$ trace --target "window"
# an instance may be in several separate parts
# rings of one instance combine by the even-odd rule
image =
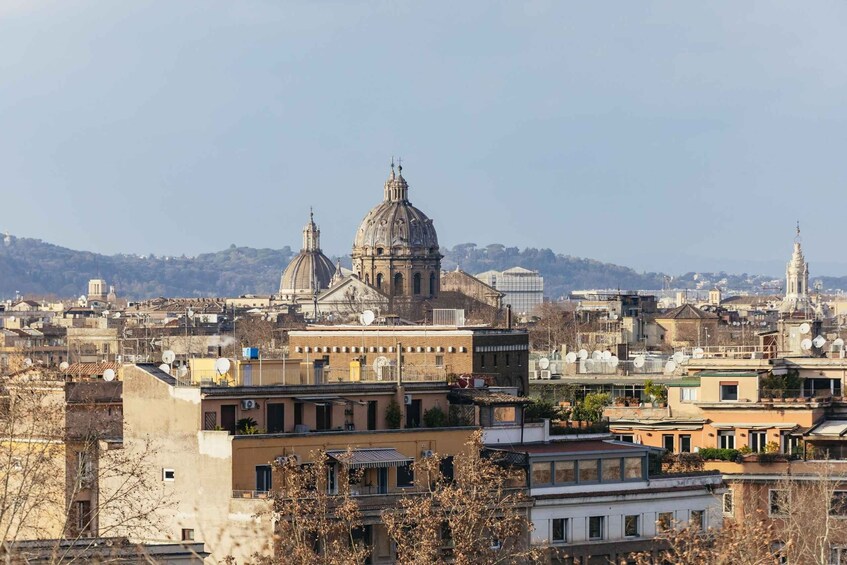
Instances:
[[[704,523],[705,517],[705,510],[692,510],[690,513],[689,525],[698,530],[702,530],[706,524]]]
[[[170,482],[175,481],[175,470],[173,469],[172,469],[167,468],[163,469],[163,481],[167,481]]]
[[[409,487],[413,486],[414,482],[414,474],[411,466],[408,464],[396,468],[397,470],[396,483],[397,487]]]
[[[616,440],[622,442],[634,443],[634,435],[632,434],[616,434],[615,437]]]
[[[624,537],[638,537],[640,534],[640,515],[626,515],[624,518]]]
[[[674,435],[670,434],[663,434],[662,439],[662,444],[664,449],[669,452],[674,452]]]
[[[393,294],[398,296],[403,295],[403,275],[397,272],[394,276],[394,281]]]
[[[208,411],[204,413],[204,430],[214,430],[217,426],[217,411]]]
[[[551,520],[551,541],[554,543],[567,543],[568,539],[568,519],[564,518],[559,518]]]
[[[576,481],[575,470],[575,461],[558,461],[554,463],[555,475],[555,484],[562,484],[573,483]]]
[[[510,355],[511,354],[507,353],[505,355],[505,363],[506,367],[509,367],[510,365]]]
[[[833,492],[830,508],[830,516],[847,517],[847,491],[842,490],[838,490]]]
[[[749,436],[749,440],[748,444],[752,452],[761,452],[765,450],[765,445],[767,441],[767,433],[764,431],[756,431],[750,430],[748,436]]]
[[[602,482],[621,482],[621,458],[616,459],[606,459],[602,460]]]
[[[735,383],[720,383],[720,401],[738,401],[738,386],[737,382]]]
[[[315,429],[319,431],[326,430],[330,430],[332,427],[332,404],[315,404],[315,410],[316,416]]]
[[[481,354],[480,355],[480,366],[481,368],[485,368],[485,354],[483,353]]]
[[[90,532],[92,524],[91,502],[86,500],[84,501],[78,501],[75,503],[76,515],[76,521],[77,531],[81,533],[84,532]]]
[[[497,353],[494,353],[493,356],[493,366],[496,367],[498,366],[498,358]]]
[[[536,463],[532,463],[532,486],[546,485],[552,483],[551,466],[551,462],[538,462]]]
[[[624,458],[624,480],[635,480],[643,478],[643,458],[633,457]]]
[[[502,406],[493,408],[494,424],[504,424],[515,423],[517,419],[516,415],[518,410],[513,406]]]
[[[681,401],[686,403],[695,402],[698,400],[698,395],[699,389],[696,387],[680,387],[681,397]]]
[[[727,516],[732,516],[734,513],[734,494],[732,489],[728,489],[722,496],[722,504],[723,514]]]
[[[444,366],[444,355],[436,355],[435,358],[435,366],[441,368]]]
[[[598,460],[580,460],[578,465],[579,473],[579,483],[590,482],[597,482],[599,478],[598,473]]]
[[[691,435],[679,435],[679,453],[687,453],[691,452]]]
[[[770,489],[768,497],[769,499],[769,515],[776,516],[783,515],[788,511],[789,505],[789,491],[782,489]]]
[[[735,449],[735,434],[734,430],[723,430],[718,432],[719,447],[722,449]]]
[[[605,537],[605,517],[601,516],[593,516],[588,518],[588,536],[589,540],[603,540]]]
[[[195,537],[194,534],[194,530],[192,529],[183,528],[181,531],[181,540],[184,541],[194,541]]]
[[[261,492],[267,492],[271,490],[272,486],[272,469],[270,465],[256,465],[256,491]]]
[[[93,480],[93,468],[92,459],[87,451],[81,451],[77,453],[77,479],[79,487],[84,488],[90,485]]]
[[[668,531],[672,527],[674,518],[674,512],[660,512],[657,516],[657,532],[663,532]]]
[[[436,294],[436,277],[435,273],[430,273],[430,277],[429,290],[431,296],[435,296]]]
[[[420,273],[415,273],[413,276],[413,294],[417,295],[421,294],[421,277]]]

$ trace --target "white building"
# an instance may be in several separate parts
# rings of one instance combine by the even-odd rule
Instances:
[[[476,278],[503,293],[502,305],[511,305],[514,314],[527,315],[532,314],[535,308],[543,303],[544,293],[543,277],[537,272],[520,267],[515,267],[502,271],[489,271],[475,275]]]

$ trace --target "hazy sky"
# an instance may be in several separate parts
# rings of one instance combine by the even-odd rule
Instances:
[[[431,2],[137,1],[41,2],[0,0],[0,184],[4,211],[0,230],[89,251],[191,255],[235,245],[299,248],[309,206],[314,206],[324,249],[331,254],[348,253],[359,221],[380,199],[391,155],[402,155],[412,201],[434,219],[442,246],[468,242],[551,248],[558,252],[625,264],[639,270],[780,272],[790,255],[795,220],[800,219],[813,274],[846,275],[844,201],[847,190],[847,2],[831,2]]]

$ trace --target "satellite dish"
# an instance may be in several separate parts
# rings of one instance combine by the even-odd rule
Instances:
[[[366,310],[361,314],[360,319],[362,325],[367,326],[371,325],[375,319],[375,313],[371,310]]]
[[[550,361],[548,358],[544,357],[540,359],[539,358],[538,364],[541,369],[544,370],[548,369],[550,365]]]
[[[114,319],[118,319],[121,318],[121,312],[115,312],[113,316]]]
[[[645,366],[646,360],[644,356],[643,355],[639,355],[634,358],[633,365],[637,368],[641,368]]]
[[[588,354],[587,350],[583,349],[580,349],[578,353],[578,357],[582,360],[586,360],[588,358]]]
[[[612,354],[609,350],[601,352],[601,356],[602,360],[607,361],[608,361],[612,358]]]
[[[701,359],[704,357],[704,353],[705,353],[703,349],[698,347],[693,350],[693,357],[696,359]]]
[[[671,374],[675,371],[677,367],[677,363],[675,361],[671,360],[666,363],[664,371],[667,374]]]
[[[390,360],[386,357],[382,356],[378,356],[374,361],[373,365],[374,371],[378,373],[381,368],[386,366],[390,364]]]
[[[8,320],[11,321],[15,321],[15,316],[9,316]]]
[[[231,365],[229,359],[225,358],[218,358],[215,363],[215,369],[218,375],[222,375],[228,373]]]
[[[178,370],[178,376],[183,377],[187,375],[189,371],[187,367],[185,366],[181,366]]]
[[[107,382],[110,382],[114,380],[116,375],[114,370],[110,368],[106,369],[103,373],[103,380]]]
[[[837,347],[843,347],[845,342],[844,341],[842,338],[836,338],[838,339],[834,340],[833,345]]]
[[[602,354],[600,351],[596,350],[592,352],[591,357],[593,360],[597,361],[602,359]]]
[[[813,343],[814,347],[819,348],[819,349],[823,347],[826,342],[826,340],[823,336],[819,335],[814,338]]]
[[[612,313],[611,315],[611,319],[613,320],[617,320],[618,318],[618,314],[616,313]]]
[[[60,362],[59,369],[64,372],[68,370],[69,366],[70,366],[68,362],[62,362],[61,364]]]
[[[576,353],[571,351],[572,352],[567,353],[565,357],[565,361],[567,364],[571,364],[575,363],[577,359],[577,355]]]
[[[799,326],[799,330],[801,334],[807,334],[810,332],[811,328],[810,324],[806,322],[804,322]]]
[[[33,363],[32,359],[28,358],[25,358],[24,361],[24,365],[27,367],[29,367],[33,365]]]
[[[170,366],[167,364],[164,363],[159,366],[159,368],[160,370],[169,374],[170,374]]]
[[[163,363],[165,363],[169,365],[173,363],[176,357],[174,352],[171,350],[165,350],[162,354],[162,359]]]
[[[616,367],[618,366],[620,361],[618,357],[617,356],[613,356],[608,360],[612,367]]]
[[[684,359],[684,354],[681,352],[675,352],[672,357],[673,361],[678,364],[680,364]]]
[[[187,311],[187,315],[189,318],[193,318],[195,314],[195,313],[192,309],[188,309]]]
[[[813,343],[811,339],[806,338],[801,341],[800,345],[801,349],[806,350],[810,350],[812,347]]]
[[[596,362],[592,359],[586,359],[584,365],[585,363],[585,368],[590,370],[591,369],[594,367],[595,363]]]

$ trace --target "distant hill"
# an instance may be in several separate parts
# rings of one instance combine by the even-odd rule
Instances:
[[[112,256],[68,249],[39,240],[9,236],[0,247],[0,298],[14,297],[16,290],[23,295],[74,297],[85,292],[89,278],[102,277],[117,288],[120,296],[135,299],[163,296],[236,296],[242,294],[270,294],[277,290],[281,273],[294,254],[289,246],[276,250],[233,246],[221,251],[190,257],[162,257],[119,254]],[[663,288],[664,273],[639,273],[627,267],[555,253],[549,249],[507,247],[500,244],[481,246],[464,242],[451,248],[444,247],[443,269],[459,268],[471,274],[519,266],[539,271],[545,278],[545,295],[554,299],[564,296],[574,289],[654,290]],[[781,281],[759,275],[716,273],[687,273],[672,278],[672,287],[707,290],[715,285],[747,292],[778,292]],[[825,290],[847,289],[847,277],[820,277]],[[342,264],[350,267],[350,257],[342,257]]]

